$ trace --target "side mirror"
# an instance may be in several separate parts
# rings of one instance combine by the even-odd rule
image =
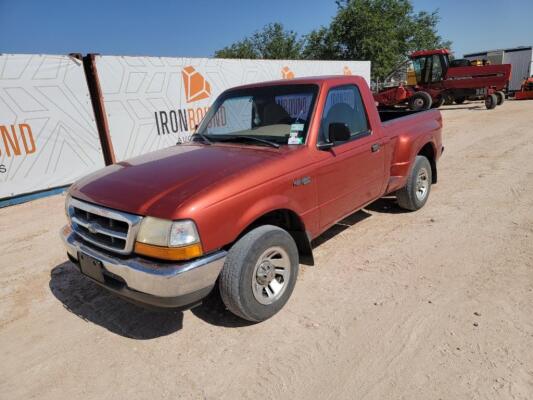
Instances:
[[[336,142],[342,141],[346,141],[350,139],[351,133],[347,125],[343,123],[330,123],[328,127],[328,142],[319,143],[316,147],[320,150],[328,150],[332,148]]]
[[[328,136],[330,142],[333,143],[340,141],[346,141],[350,139],[351,134],[349,129],[347,125],[343,123],[329,123]]]

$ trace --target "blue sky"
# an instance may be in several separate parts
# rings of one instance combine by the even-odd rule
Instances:
[[[125,55],[196,56],[211,56],[215,50],[242,38],[268,23],[278,21],[287,27],[303,34],[320,25],[328,24],[337,9],[334,0],[221,0],[217,1],[193,0],[184,1],[154,0],[139,1],[135,0],[94,0],[88,1],[68,0],[0,0],[0,53],[40,53],[63,54],[71,52]],[[459,57],[464,53],[480,50],[533,44],[532,0],[514,0],[510,1],[492,0],[414,0],[415,9],[429,11],[439,8],[442,19],[439,25],[439,31],[442,36],[453,41],[453,49]]]

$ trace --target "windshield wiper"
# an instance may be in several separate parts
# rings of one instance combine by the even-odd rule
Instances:
[[[241,139],[250,140],[260,142],[268,145],[275,148],[280,148],[280,144],[265,139],[257,138],[259,137],[240,135],[234,135],[236,136],[231,136],[225,137],[220,141],[238,141]]]
[[[212,143],[207,136],[199,132],[197,132],[193,135],[198,135],[203,141],[206,144],[211,145]]]

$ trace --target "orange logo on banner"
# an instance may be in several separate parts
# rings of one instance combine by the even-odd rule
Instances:
[[[351,70],[348,66],[344,66],[343,71],[343,75],[352,75],[352,71]]]
[[[293,79],[295,76],[293,72],[288,68],[290,67],[284,66],[281,71],[282,77],[282,79]]]
[[[23,123],[24,124],[12,125],[0,125],[0,139],[1,137],[4,147],[0,146],[0,155],[5,153],[7,157],[26,155],[28,155],[36,152],[36,146],[31,127],[29,124]]]
[[[193,102],[204,99],[209,97],[211,93],[211,89],[210,85],[200,73],[196,71],[194,67],[190,66],[186,66],[182,71],[183,83],[184,83],[186,99],[187,103]]]

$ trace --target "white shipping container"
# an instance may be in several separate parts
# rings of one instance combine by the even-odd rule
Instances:
[[[529,50],[511,51],[506,51],[504,55],[504,63],[512,64],[511,80],[509,85],[509,89],[513,91],[520,90],[521,85],[524,79],[528,78],[532,74],[531,67],[533,56],[532,48],[529,48]]]

